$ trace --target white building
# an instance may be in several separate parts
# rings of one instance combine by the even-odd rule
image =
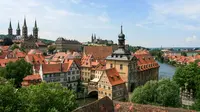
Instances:
[[[40,69],[39,74],[40,74],[43,81],[50,82],[60,82],[63,86],[71,88],[76,91],[77,89],[78,82],[80,78],[80,70],[77,65],[73,60],[69,60],[68,63],[51,64],[44,64],[40,65]]]

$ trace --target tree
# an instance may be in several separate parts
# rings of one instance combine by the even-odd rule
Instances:
[[[50,112],[48,111],[55,112],[70,112],[75,109],[77,105],[76,102],[76,98],[74,92],[66,88],[62,87],[62,85],[58,83],[42,83],[39,85],[32,85],[28,87],[24,88],[20,88],[18,91],[18,95],[20,100],[20,104],[18,104],[22,106],[18,109],[21,111],[33,111]]]
[[[162,79],[158,81],[149,81],[143,86],[139,86],[141,87],[136,88],[132,94],[132,96],[131,101],[136,103],[145,104],[151,104],[164,106],[179,107],[180,105],[179,87],[178,86],[175,82],[169,79]]]
[[[12,39],[8,37],[6,38],[4,38],[3,42],[5,46],[8,46],[13,44]]]
[[[55,52],[56,46],[54,45],[50,45],[48,48],[48,52],[52,54],[53,54],[54,50]]]
[[[18,45],[14,43],[11,47],[11,50],[13,50],[17,48],[19,48],[19,46]]]
[[[25,59],[20,59],[22,60],[18,60],[15,62],[10,62],[5,66],[7,67],[3,68],[5,70],[1,70],[1,76],[3,76],[7,79],[14,79],[14,85],[15,83],[16,87],[20,87],[24,77],[28,75],[32,74],[32,65],[24,60]]]
[[[17,96],[15,95],[16,91],[16,90],[13,86],[13,84],[9,81],[1,77],[0,78],[0,111],[3,112],[12,112],[16,111],[18,104]]]
[[[181,56],[187,56],[187,53],[185,52],[181,52]]]
[[[191,64],[184,66],[178,67],[178,68],[175,72],[174,77],[173,75],[173,80],[176,81],[177,84],[181,87],[185,87],[185,84],[189,85],[187,87],[188,90],[192,89],[194,92],[195,95],[195,92],[200,82],[199,83],[200,77],[200,67],[196,64],[198,63],[191,63]]]

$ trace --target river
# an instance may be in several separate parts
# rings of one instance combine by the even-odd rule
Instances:
[[[159,73],[159,79],[164,77],[171,78],[172,78],[175,72],[176,68],[176,67],[173,66],[165,63],[162,63],[158,62],[159,66],[160,64]]]
[[[162,63],[158,62],[159,66],[160,64],[159,73],[159,79],[164,77],[168,78],[172,78],[175,72],[176,68],[173,66],[169,65],[165,63]],[[84,99],[80,99],[77,101],[80,107],[81,106],[82,106],[92,102],[98,99],[94,98],[86,98]]]

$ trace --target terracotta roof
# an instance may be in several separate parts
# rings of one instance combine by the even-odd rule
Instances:
[[[42,51],[41,51],[37,49],[32,49],[30,50],[29,50],[28,54],[42,54]]]
[[[2,51],[0,54],[0,59],[5,59],[5,58],[9,52],[7,51]]]
[[[35,43],[38,47],[41,46],[48,46],[41,41],[39,41]]]
[[[92,67],[91,63],[93,59],[93,55],[89,54],[90,55],[83,56],[81,60],[81,66],[86,67]]]
[[[5,67],[7,63],[11,62],[15,62],[19,59],[0,59],[0,65],[1,67]]]
[[[96,70],[102,71],[106,69],[106,65],[100,63],[95,67],[95,71]]]
[[[0,46],[0,49],[4,51],[8,51],[10,47],[11,46]]]
[[[27,56],[26,54],[25,60],[30,63],[33,64],[46,64],[46,62],[44,56],[41,54],[28,54]]]
[[[122,79],[119,74],[115,68],[113,68],[105,70],[107,76],[111,85],[113,86],[125,83]]]
[[[71,63],[67,63],[61,64],[62,63],[58,64],[44,64],[42,65],[42,69],[44,74],[52,73],[56,73],[67,72],[69,69],[71,65]]]
[[[137,104],[130,102],[124,102],[114,101],[109,98],[107,96],[103,98],[98,100],[91,103],[78,108],[71,112],[195,112],[197,111],[190,110],[179,108],[162,107],[158,106],[147,105]]]
[[[159,65],[155,60],[153,57],[154,56],[151,56],[147,50],[140,50],[136,51],[137,52],[133,54],[131,54],[137,58],[138,70],[141,71],[147,70],[150,69],[159,67]]]
[[[111,46],[84,46],[84,51],[86,55],[91,54],[92,54],[95,60],[99,60],[106,59],[106,57],[112,54],[113,50]]]
[[[32,74],[34,75],[29,75],[22,79],[25,81],[34,80],[41,80],[41,78],[39,74]]]

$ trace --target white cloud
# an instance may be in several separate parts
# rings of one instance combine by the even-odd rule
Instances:
[[[194,35],[191,37],[189,37],[185,38],[185,42],[189,43],[196,42],[198,40],[196,36]]]
[[[83,0],[71,0],[71,2],[76,3],[74,4],[78,4]]]
[[[98,20],[104,23],[110,22],[108,21],[110,20],[108,14],[105,12],[103,13],[99,16],[98,15]]]
[[[89,5],[93,7],[100,8],[107,8],[107,5],[103,5],[94,3],[95,2],[90,2]]]

